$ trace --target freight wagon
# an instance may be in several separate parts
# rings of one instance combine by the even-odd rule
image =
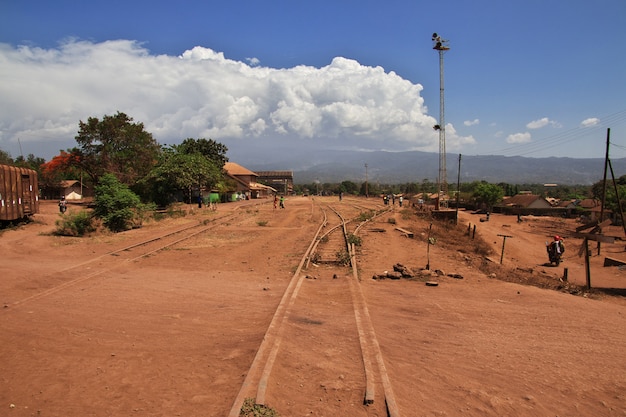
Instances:
[[[39,212],[38,183],[37,172],[31,169],[17,167],[5,165],[0,165],[0,221],[12,221],[22,219]]]

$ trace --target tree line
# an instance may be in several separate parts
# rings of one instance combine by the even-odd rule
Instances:
[[[500,183],[494,184],[483,181],[475,181],[456,184],[449,187],[449,194],[454,202],[458,192],[460,204],[470,207],[491,207],[500,202],[506,196],[513,196],[523,192],[563,201],[580,200],[591,198],[601,200],[604,181],[601,180],[592,185],[563,185],[547,186],[543,184],[518,184]],[[340,183],[320,183],[296,184],[294,188],[296,192],[304,194],[337,195],[341,193],[355,195],[376,197],[382,195],[389,194],[415,196],[427,196],[438,192],[438,184],[427,179],[418,182],[396,184],[362,183],[358,184],[351,181],[344,181]],[[617,198],[611,184],[607,180],[606,197],[606,205],[608,209],[615,211],[619,210]],[[626,175],[616,180],[620,201],[626,199]]]
[[[14,158],[0,148],[0,163],[30,168],[38,172],[41,188],[58,186],[62,180],[84,178],[84,182],[93,187],[102,202],[110,196],[111,190],[123,191],[116,205],[109,201],[95,213],[104,218],[115,207],[126,204],[139,208],[142,203],[163,206],[185,199],[190,202],[193,193],[201,189],[223,192],[233,188],[233,184],[224,173],[223,168],[228,159],[226,155],[228,147],[212,139],[198,138],[187,138],[177,145],[160,145],[140,122],[136,122],[126,114],[118,111],[115,115],[106,115],[101,118],[90,117],[84,122],[80,120],[75,147],[61,151],[49,161],[31,154]],[[599,181],[590,186],[559,185],[547,187],[542,184],[491,184],[484,181],[476,181],[451,185],[449,192],[454,199],[457,194],[462,202],[492,206],[506,196],[515,195],[522,191],[563,200],[593,198],[600,199],[605,189],[607,208],[616,211],[620,202],[626,197],[626,175],[617,179],[615,186]],[[420,182],[397,184],[383,184],[368,182],[358,184],[353,182],[294,184],[294,191],[301,194],[345,194],[375,196],[385,194],[400,194],[411,195],[436,193],[437,183],[425,179]],[[130,227],[128,222],[110,221],[119,229]],[[110,190],[103,195],[97,193],[103,189]]]
[[[118,112],[114,115],[106,115],[102,118],[90,117],[86,122],[80,121],[75,147],[61,151],[48,162],[32,155],[13,159],[4,151],[0,151],[0,163],[15,165],[33,169],[38,172],[41,189],[58,187],[62,180],[83,178],[84,183],[93,188],[95,193],[95,215],[104,221],[105,225],[113,230],[124,230],[134,226],[139,216],[151,206],[166,206],[171,203],[183,199],[191,200],[192,193],[199,193],[200,189],[224,191],[232,189],[233,185],[223,171],[224,164],[228,161],[226,146],[211,139],[186,138],[179,145],[160,145],[140,122],[136,122],[124,113]]]

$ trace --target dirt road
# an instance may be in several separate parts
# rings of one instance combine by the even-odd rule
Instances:
[[[285,210],[273,210],[271,203],[239,208],[240,215],[229,224],[148,257],[117,264],[107,272],[81,281],[96,265],[86,263],[99,256],[98,265],[116,262],[106,253],[190,222],[205,222],[236,206],[220,207],[217,214],[204,211],[115,235],[98,235],[81,239],[52,236],[57,206],[44,203],[35,223],[0,234],[0,303],[0,326],[4,341],[0,348],[0,416],[226,416],[286,287],[321,219],[310,198],[287,198]],[[622,298],[592,294],[586,297],[502,281],[495,278],[520,268],[558,281],[564,269],[547,267],[544,243],[552,229],[563,230],[564,224],[529,221],[519,224],[493,215],[487,225],[468,213],[461,213],[462,229],[472,224],[493,249],[488,258],[470,251],[468,241],[446,242],[447,227],[435,223],[430,232],[436,244],[426,245],[430,223],[397,208],[363,229],[357,260],[361,284],[402,416],[622,416],[626,414],[626,304]],[[317,279],[306,280],[303,285],[311,311],[298,322],[311,350],[299,349],[280,363],[276,385],[268,391],[268,404],[284,416],[383,416],[379,406],[364,406],[358,382],[350,379],[353,361],[340,353],[355,341],[346,339],[340,320],[326,314],[324,303],[343,303],[340,293],[333,293],[333,281],[342,284],[352,275],[348,268],[313,266]],[[418,270],[430,262],[431,272],[440,269],[444,275],[429,277],[440,285],[427,287],[423,280],[374,280],[370,277],[391,269],[396,262]],[[623,289],[626,278],[620,268],[602,268],[599,255],[591,260],[597,283]],[[565,264],[571,282],[585,284],[584,263],[577,258],[577,242],[566,237],[568,248]],[[502,241],[498,234],[508,234],[502,267],[495,265],[492,274],[479,270],[479,262],[499,263]],[[406,238],[396,227],[414,231],[414,239]],[[607,248],[618,258],[620,246]],[[83,263],[84,271],[67,273]]]

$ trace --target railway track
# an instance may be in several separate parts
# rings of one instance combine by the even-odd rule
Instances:
[[[347,204],[325,205],[317,204],[323,219],[289,284],[275,313],[228,416],[237,417],[246,399],[253,398],[256,405],[265,406],[270,402],[283,410],[289,408],[289,404],[277,404],[281,397],[291,397],[285,390],[298,390],[298,396],[309,395],[314,399],[321,386],[333,396],[349,398],[345,407],[366,404],[366,415],[384,415],[395,417],[400,415],[378,342],[370,318],[366,301],[360,289],[355,250],[355,237],[360,226],[377,214],[376,210]],[[311,268],[319,268],[320,263],[336,270],[332,280],[318,280]],[[282,365],[287,356],[289,363],[297,362],[299,379],[293,375],[295,370]],[[298,359],[304,350],[309,361]],[[328,339],[328,334],[334,335],[331,343],[322,342]],[[337,409],[337,415],[347,415],[345,410]],[[351,266],[350,273],[345,276],[345,266]]]
[[[106,273],[122,266],[126,263],[136,261],[144,257],[153,255],[160,251],[178,244],[206,232],[233,221],[241,214],[236,210],[218,216],[208,223],[200,222],[192,222],[182,226],[165,232],[155,237],[136,242],[121,248],[116,249],[82,262],[71,265],[42,278],[42,281],[51,282],[56,282],[56,284],[39,292],[5,305],[5,311],[10,311],[9,307],[16,307],[57,293],[82,282],[99,277]],[[55,277],[71,277],[68,279],[50,279]]]
[[[341,203],[313,202],[311,210],[320,213],[322,220],[283,294],[239,391],[236,395],[228,417],[238,416],[245,400],[252,397],[258,405],[271,404],[282,410],[289,410],[290,405],[279,401],[289,401],[289,389],[299,390],[298,395],[309,395],[314,399],[321,386],[339,405],[336,415],[356,415],[347,410],[359,405],[359,415],[384,415],[396,417],[399,413],[376,335],[370,320],[367,304],[361,291],[356,263],[355,240],[360,226],[379,213],[381,206],[374,205],[367,207],[351,204],[347,198]],[[154,256],[163,250],[224,225],[231,225],[246,215],[243,210],[224,213],[208,222],[193,222],[165,232],[157,236],[127,245],[43,277],[43,281],[55,282],[54,286],[15,301],[5,306],[7,312],[19,307],[67,290],[84,281],[106,278],[106,273],[149,256]],[[284,363],[299,363],[298,379],[294,381],[292,368]],[[333,279],[316,279],[321,267],[327,276],[332,272]],[[306,358],[298,359],[306,351]],[[64,279],[51,279],[55,275]]]
[[[322,235],[317,238],[314,246],[308,258],[308,261],[318,264],[322,263],[326,264],[333,263],[341,265],[350,265],[349,242],[354,236],[354,230],[350,230],[350,224],[354,225],[357,221],[364,221],[373,215],[373,210],[365,210],[361,207],[356,206],[342,205],[340,210],[329,204],[328,209],[336,215],[329,217],[325,215],[324,227]]]

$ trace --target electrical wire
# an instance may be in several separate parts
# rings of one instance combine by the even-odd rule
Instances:
[[[560,146],[573,147],[579,141],[599,137],[603,130],[626,123],[626,109],[616,113],[600,118],[600,123],[590,127],[579,127],[567,130],[554,135],[539,139],[532,142],[510,146],[494,152],[490,157],[491,158],[500,156],[505,157],[530,155],[545,151]],[[617,145],[609,142],[617,147],[626,150],[626,147]]]

